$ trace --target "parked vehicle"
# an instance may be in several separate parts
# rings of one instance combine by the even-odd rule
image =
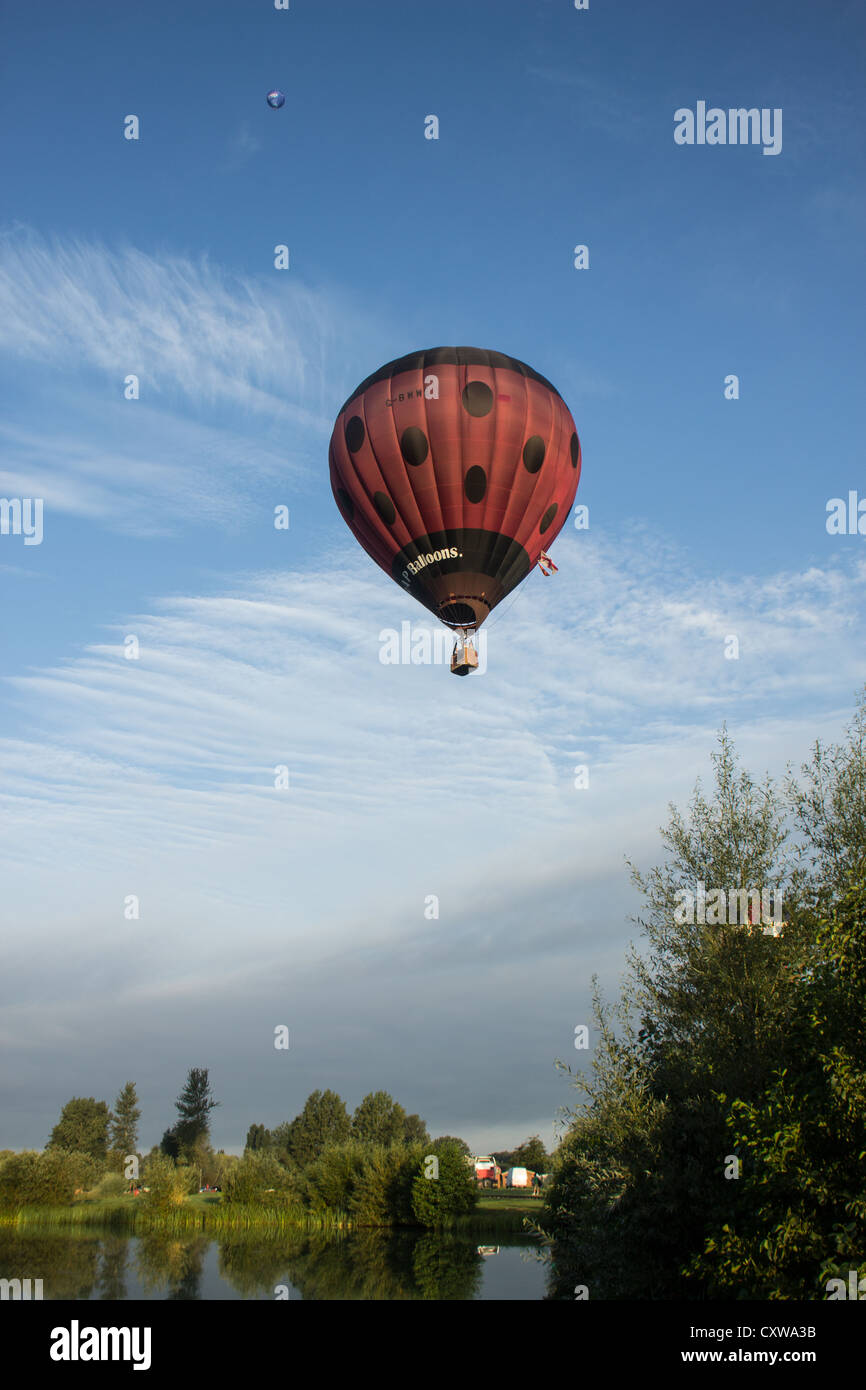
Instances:
[[[492,1156],[478,1156],[473,1160],[476,1180],[481,1186],[498,1186],[501,1171]]]

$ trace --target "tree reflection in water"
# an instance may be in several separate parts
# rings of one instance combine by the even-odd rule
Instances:
[[[44,1230],[25,1234],[0,1228],[0,1277],[42,1279],[44,1299],[115,1300],[140,1297],[201,1300],[206,1256],[212,1244],[217,1245],[219,1278],[243,1299],[299,1298],[322,1301],[437,1301],[470,1300],[480,1297],[484,1261],[475,1232],[368,1229],[339,1233],[309,1232],[268,1237],[250,1231],[216,1242],[203,1231],[189,1237],[151,1231],[135,1238],[107,1233]]]

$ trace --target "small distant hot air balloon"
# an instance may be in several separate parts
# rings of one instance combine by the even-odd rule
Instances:
[[[275,110],[283,106],[285,102],[285,95],[280,91],[275,89],[268,92],[266,100],[269,106]]]
[[[471,637],[495,606],[529,574],[564,525],[576,493],[581,467],[581,449],[572,416],[557,390],[533,368],[503,353],[468,347],[441,347],[409,354],[380,368],[357,387],[338,414],[329,449],[331,488],[345,520],[364,550],[400,585],[459,635],[450,669],[461,676],[478,665]]]

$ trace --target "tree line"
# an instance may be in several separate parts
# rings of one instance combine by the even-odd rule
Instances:
[[[340,1212],[366,1224],[414,1223],[433,1225],[471,1211],[478,1199],[468,1144],[451,1134],[432,1139],[421,1116],[409,1113],[384,1090],[368,1093],[351,1114],[342,1098],[332,1090],[314,1090],[297,1116],[270,1129],[258,1122],[249,1126],[242,1158],[214,1150],[210,1141],[211,1112],[220,1104],[213,1096],[207,1068],[191,1068],[176,1102],[177,1118],[146,1156],[138,1153],[140,1107],[134,1082],[124,1084],[111,1110],[105,1101],[74,1096],[64,1107],[43,1153],[0,1154],[0,1207],[67,1203],[84,1191],[109,1199],[131,1191],[145,1193],[148,1205],[166,1208],[179,1205],[203,1186],[220,1190],[225,1203],[275,1207],[294,1214]],[[549,1161],[540,1138],[534,1136],[516,1149],[495,1155],[502,1166],[525,1166],[543,1170]]]
[[[191,1068],[176,1103],[177,1119],[146,1156],[137,1151],[140,1110],[134,1082],[125,1083],[111,1111],[104,1101],[76,1096],[65,1105],[43,1153],[0,1154],[0,1207],[66,1204],[83,1192],[105,1199],[141,1191],[148,1206],[165,1209],[180,1205],[203,1186],[220,1189],[224,1203],[279,1209],[288,1215],[342,1213],[364,1224],[436,1224],[471,1211],[478,1199],[473,1172],[466,1160],[470,1150],[463,1140],[447,1135],[432,1140],[421,1116],[409,1114],[384,1090],[365,1095],[351,1116],[340,1096],[331,1090],[312,1092],[299,1115],[269,1131],[263,1124],[250,1125],[243,1157],[214,1151],[210,1142],[210,1116],[216,1105],[206,1068]]]

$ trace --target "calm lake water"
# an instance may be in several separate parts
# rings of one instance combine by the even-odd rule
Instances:
[[[154,1233],[137,1237],[89,1232],[24,1234],[0,1230],[0,1278],[43,1279],[43,1299],[108,1300],[220,1300],[281,1298],[315,1300],[541,1300],[546,1295],[548,1268],[541,1258],[537,1243],[521,1235],[472,1232],[472,1236],[434,1233],[363,1231],[334,1237],[307,1233],[275,1240],[249,1236],[215,1239],[205,1234],[177,1237]]]

